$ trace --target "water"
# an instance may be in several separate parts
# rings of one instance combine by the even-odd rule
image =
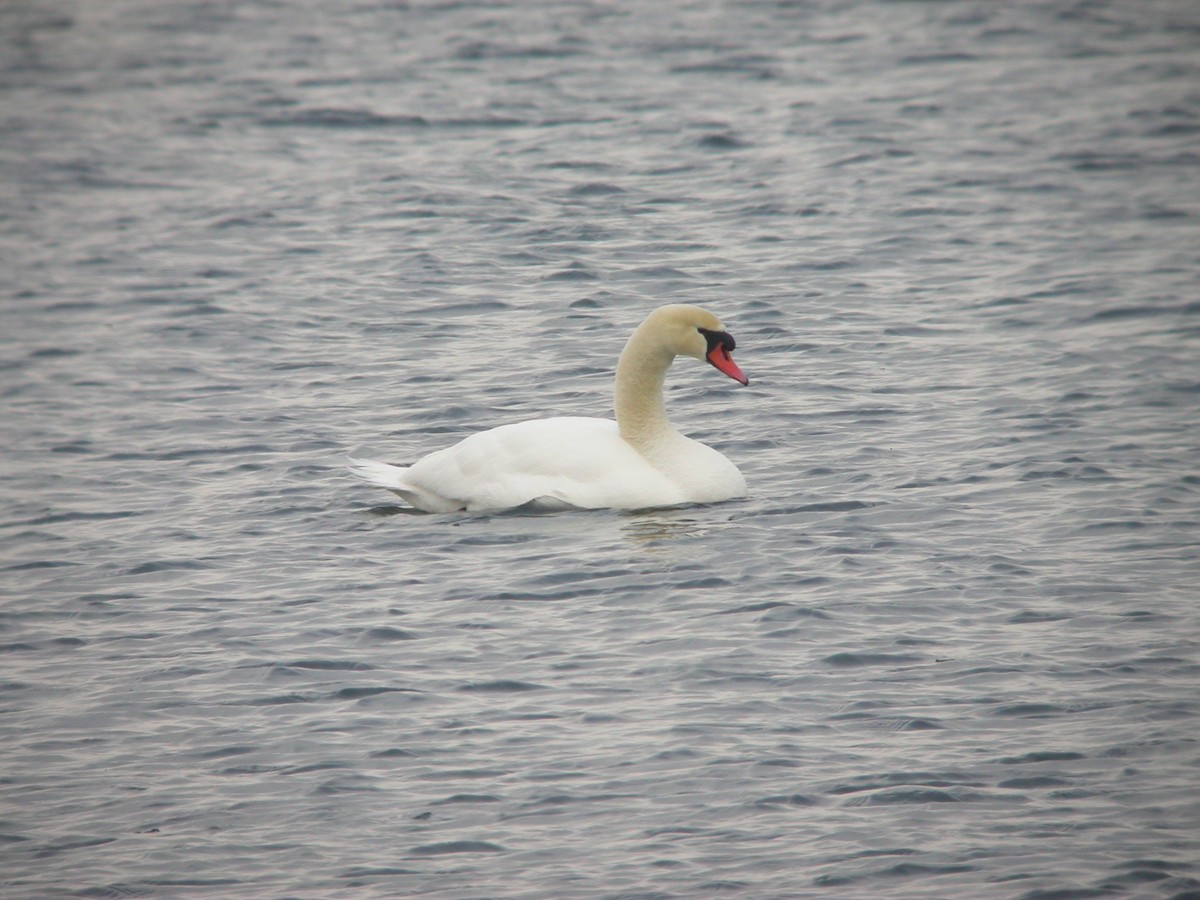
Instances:
[[[1200,897],[1198,550],[1200,347],[1200,10],[1183,2],[600,4],[59,2],[0,6],[0,197],[3,539],[2,893],[7,897]],[[747,500],[672,511],[474,517],[415,515],[343,471],[349,450],[405,462],[478,429],[543,414],[608,414],[611,369],[627,334],[650,307],[684,300],[713,308],[737,337],[746,390],[695,363],[672,370],[667,403],[678,426],[734,458],[752,485]]]

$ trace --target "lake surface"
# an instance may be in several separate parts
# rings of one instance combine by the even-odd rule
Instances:
[[[1018,897],[1200,897],[1200,6],[1183,2],[1021,2],[239,3],[47,0],[0,5],[0,592],[0,892],[6,898],[87,897]],[[751,484],[746,500],[670,510],[479,516],[417,514],[345,472],[348,452],[407,462],[482,428],[544,415],[609,415],[612,367],[628,333],[651,308],[676,301],[705,305],[735,334],[747,389],[685,359],[669,375],[667,403],[677,426],[733,458]]]

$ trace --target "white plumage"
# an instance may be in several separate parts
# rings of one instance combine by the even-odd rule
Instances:
[[[448,448],[430,454],[407,468],[368,460],[350,459],[351,472],[368,482],[395,492],[413,506],[429,512],[494,511],[523,507],[546,509],[591,508],[634,509],[720,501],[745,495],[746,483],[736,466],[716,450],[680,434],[669,424],[663,404],[663,380],[676,354],[709,361],[722,372],[744,384],[749,383],[728,354],[735,344],[714,315],[697,307],[672,304],[653,311],[631,336],[618,362],[614,393],[616,420],[579,417],[561,417],[524,421],[477,433]]]

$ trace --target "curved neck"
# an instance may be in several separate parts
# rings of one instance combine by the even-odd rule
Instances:
[[[663,387],[666,372],[673,360],[673,356],[640,327],[631,336],[618,360],[614,392],[615,415],[621,437],[636,448],[642,449],[651,445],[665,433],[674,433],[667,418],[663,397]]]

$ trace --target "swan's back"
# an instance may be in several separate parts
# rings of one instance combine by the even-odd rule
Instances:
[[[439,496],[461,501],[461,508],[472,510],[495,510],[534,504],[541,507],[612,508],[634,508],[683,502],[678,487],[620,438],[615,421],[581,417],[563,417],[523,421],[471,435],[450,448],[430,454],[408,469],[405,482]]]

